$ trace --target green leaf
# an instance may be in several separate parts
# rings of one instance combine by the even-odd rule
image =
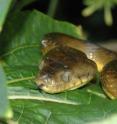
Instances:
[[[101,120],[107,118],[117,112],[117,106],[116,108],[117,101],[108,99],[104,94],[100,86],[99,82],[95,81],[86,86],[82,88],[71,91],[51,95],[44,92],[40,90],[37,90],[37,87],[35,83],[35,77],[38,72],[39,61],[40,62],[42,58],[41,49],[41,41],[46,33],[53,32],[62,32],[73,36],[79,38],[81,38],[80,34],[79,29],[75,26],[66,22],[57,21],[52,19],[45,15],[35,10],[30,12],[21,12],[14,15],[6,22],[5,27],[0,37],[0,49],[1,49],[0,53],[1,59],[4,63],[4,67],[7,78],[7,82],[9,86],[8,89],[8,98],[10,99],[13,111],[14,111],[14,116],[13,121],[18,122],[21,124],[26,124],[30,123],[35,124],[65,124],[69,123],[78,124],[84,124]]]
[[[12,1],[13,0],[0,0],[0,33],[2,29],[2,27],[4,22],[9,9],[10,5]]]
[[[11,118],[12,117],[12,113],[9,106],[9,102],[7,96],[7,91],[6,82],[6,78],[1,65],[0,63],[0,118]]]

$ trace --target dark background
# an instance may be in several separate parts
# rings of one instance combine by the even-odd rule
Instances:
[[[104,21],[104,19],[103,10],[98,11],[92,15],[88,17],[84,17],[81,15],[81,11],[86,7],[83,4],[82,0],[59,0],[55,13],[54,18],[58,20],[67,21],[72,23],[76,25],[82,25],[83,29],[88,33],[88,39],[91,39],[97,41],[102,41],[106,40],[117,39],[117,9],[115,6],[112,10],[113,20],[113,25],[111,26],[107,26]],[[46,14],[47,14],[50,1],[51,0],[39,0],[37,1],[32,3],[24,8],[24,10],[35,9],[36,9]]]

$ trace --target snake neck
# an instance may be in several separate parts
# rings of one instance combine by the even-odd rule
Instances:
[[[97,65],[99,71],[101,71],[104,66],[105,65],[109,62],[115,59],[117,59],[117,53],[116,53],[112,51],[102,47],[96,44],[91,43],[89,42],[74,38],[74,37],[69,36],[65,34],[59,33],[49,33],[51,34],[47,34],[42,42],[43,48],[44,46],[43,52],[44,54],[48,52],[49,50],[55,48],[53,47],[62,46],[66,46],[74,48],[83,52],[87,55],[88,59],[90,59],[94,61]]]

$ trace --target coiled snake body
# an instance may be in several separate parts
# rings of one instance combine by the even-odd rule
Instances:
[[[112,99],[113,99],[117,98],[117,53],[109,50],[100,46],[87,42],[80,40],[65,34],[59,33],[50,33],[46,35],[42,41],[42,50],[44,57],[40,65],[40,70],[39,74],[36,79],[36,82],[39,87],[40,88],[46,92],[51,93],[57,93],[62,92],[66,90],[72,90],[80,87],[86,84],[96,76],[97,71],[101,72],[100,73],[100,77],[102,86],[106,94]]]

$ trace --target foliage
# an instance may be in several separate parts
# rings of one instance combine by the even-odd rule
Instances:
[[[62,32],[73,36],[81,39],[80,31],[77,27],[69,23],[55,20],[43,14],[36,10],[30,11],[26,11],[22,12],[19,10],[11,15],[9,15],[5,23],[4,28],[0,36],[0,53],[1,65],[4,69],[4,73],[2,69],[1,70],[0,83],[2,83],[0,90],[0,101],[1,103],[1,98],[5,98],[4,106],[6,108],[8,103],[8,99],[10,100],[10,104],[13,112],[13,117],[11,121],[6,120],[9,124],[12,122],[22,124],[26,124],[30,123],[35,124],[72,124],[70,123],[77,124],[83,124],[100,121],[106,119],[112,115],[117,113],[117,109],[116,104],[117,104],[117,100],[111,100],[107,98],[104,94],[99,82],[97,81],[92,82],[88,85],[82,88],[71,91],[51,95],[37,89],[35,82],[35,77],[39,71],[38,68],[40,62],[42,58],[41,49],[41,41],[44,35],[49,32]],[[3,107],[0,103],[0,112],[1,112]],[[4,85],[7,79],[7,87]],[[6,92],[8,92],[8,97],[6,93]],[[5,109],[3,110],[5,113]]]
[[[117,5],[117,0],[84,0],[84,3],[87,7],[83,10],[82,14],[85,16],[89,16],[95,12],[101,10],[99,9],[104,9],[104,19],[106,24],[110,26],[110,24],[111,26],[113,22],[112,17],[111,9]]]
[[[6,82],[6,78],[3,70],[1,64],[0,65],[0,118],[11,118],[12,117],[12,113],[11,110],[9,106],[9,102],[7,98],[8,94],[7,93]]]
[[[6,16],[9,9],[10,5],[12,1],[10,0],[0,0],[0,32],[2,29],[2,27]]]

